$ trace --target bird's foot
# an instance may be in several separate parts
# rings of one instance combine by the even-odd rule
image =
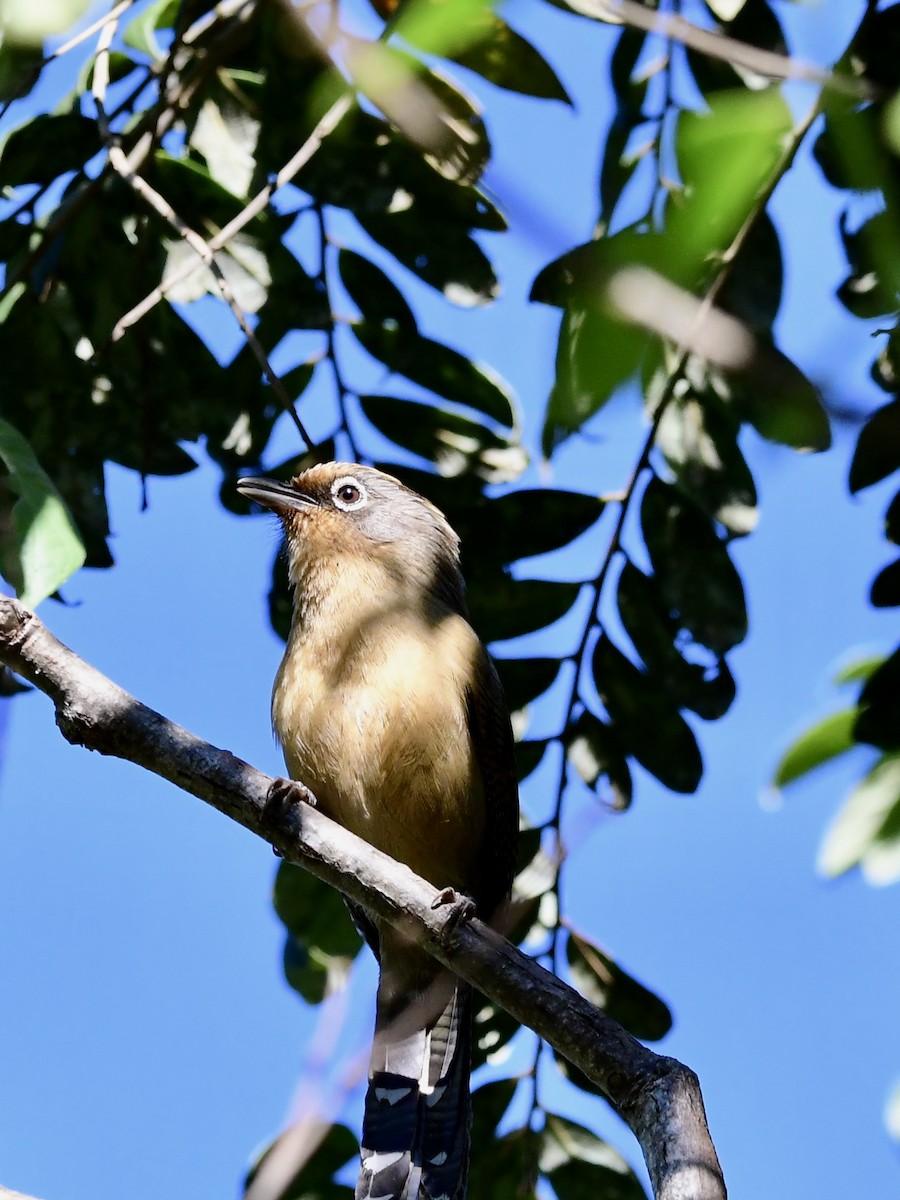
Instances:
[[[446,887],[440,891],[431,904],[432,910],[448,907],[444,932],[449,934],[456,930],[462,922],[471,920],[476,914],[476,907],[474,901],[468,896],[451,887]]]
[[[305,786],[293,780],[277,776],[268,789],[261,814],[261,819],[263,826],[273,832],[280,830],[286,813],[294,804],[303,803],[315,806],[315,798]],[[277,847],[273,845],[273,852],[279,857],[284,857]]]

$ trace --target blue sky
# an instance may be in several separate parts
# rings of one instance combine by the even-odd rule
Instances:
[[[890,485],[849,501],[845,483],[853,433],[839,428],[829,454],[802,458],[749,437],[745,446],[761,492],[762,523],[734,552],[747,588],[752,633],[732,657],[739,697],[726,720],[699,729],[707,773],[696,797],[669,796],[640,773],[635,807],[622,817],[606,814],[584,797],[572,797],[564,897],[570,918],[672,1005],[677,1023],[662,1047],[697,1070],[732,1196],[896,1194],[900,1163],[880,1119],[885,1096],[900,1071],[895,890],[875,891],[854,875],[830,885],[816,877],[813,863],[821,832],[863,759],[820,774],[774,809],[761,801],[778,754],[807,721],[836,705],[829,677],[850,650],[888,649],[896,640],[896,619],[866,605],[867,583],[890,555],[879,534]],[[35,692],[11,705],[0,777],[0,952],[4,1018],[0,1026],[0,1182],[51,1200],[232,1197],[253,1149],[278,1129],[305,1094],[328,1095],[327,1081],[366,1050],[373,978],[371,963],[360,966],[327,1072],[308,1074],[311,1036],[320,1049],[338,1017],[307,1012],[280,975],[281,931],[269,904],[275,861],[268,847],[197,801],[136,768],[67,746],[53,726],[50,702]],[[139,481],[119,468],[108,472],[116,570],[81,573],[66,589],[70,607],[45,603],[40,613],[58,636],[136,696],[215,743],[274,773],[281,764],[269,730],[268,696],[281,647],[266,625],[265,595],[276,538],[270,521],[234,519],[217,507],[217,475],[199,453],[201,468],[177,480],[150,480],[150,511],[141,513]],[[536,448],[558,316],[524,302],[539,265],[590,234],[610,32],[524,0],[506,11],[517,28],[549,43],[548,55],[577,100],[577,112],[502,98],[484,88],[498,158],[489,182],[512,215],[514,235],[484,240],[500,269],[505,295],[490,311],[453,311],[419,285],[409,288],[424,330],[487,360],[513,384],[523,405],[527,439]],[[784,347],[838,399],[866,408],[880,401],[865,372],[874,347],[860,325],[826,302],[843,275],[834,229],[836,202],[805,157],[774,202],[788,252],[787,296],[779,328]],[[553,481],[584,490],[620,488],[641,432],[632,401],[623,396],[601,418],[599,443],[572,443],[553,464]],[[802,51],[826,63],[857,6],[834,3],[791,16]],[[550,1084],[547,1105],[598,1126],[634,1162],[638,1147],[602,1103]],[[523,795],[526,808],[540,812],[547,780],[539,772]],[[228,322],[215,335],[223,355],[238,343]],[[604,544],[587,538],[577,552],[594,565]],[[283,428],[272,463],[297,448]],[[348,1097],[344,1116],[356,1127],[361,1096]]]

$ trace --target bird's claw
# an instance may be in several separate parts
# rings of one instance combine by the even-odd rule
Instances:
[[[447,932],[453,932],[462,922],[470,920],[476,913],[476,907],[473,900],[468,896],[451,887],[446,887],[440,891],[431,904],[432,911],[444,907],[449,907],[445,928]]]
[[[302,785],[293,780],[277,776],[268,789],[261,813],[262,824],[267,828],[274,831],[280,828],[287,810],[297,803],[306,803],[315,806],[315,800],[311,793]],[[284,857],[277,847],[273,845],[273,851],[277,857]]]

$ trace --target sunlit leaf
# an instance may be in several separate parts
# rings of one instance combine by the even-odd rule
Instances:
[[[0,477],[0,488],[7,487],[19,498],[12,505],[10,530],[0,538],[0,564],[4,574],[17,589],[20,600],[26,607],[33,608],[43,599],[53,594],[85,561],[85,548],[66,506],[54,485],[41,466],[25,438],[7,421],[0,419],[0,457],[8,472],[6,478]]]
[[[402,375],[444,399],[475,409],[510,429],[517,427],[517,409],[511,389],[491,369],[473,361],[451,348],[421,336],[414,339],[409,334],[397,338],[395,330],[363,321],[352,327],[357,338],[368,352],[395,373]]]
[[[542,1134],[540,1165],[541,1174],[546,1176],[559,1200],[631,1200],[646,1200],[646,1195],[636,1175],[622,1156],[611,1146],[586,1127],[564,1117],[548,1112]]]
[[[569,728],[566,734],[566,750],[570,764],[588,787],[595,788],[612,809],[620,812],[629,807],[633,796],[633,784],[626,757],[615,728],[606,724],[586,709]]]
[[[854,744],[853,731],[857,714],[855,709],[845,709],[830,715],[814,725],[795,740],[782,757],[774,773],[773,782],[776,787],[784,787],[821,765],[837,757],[852,748]]]
[[[888,822],[900,814],[900,757],[885,755],[855,788],[827,830],[818,858],[819,871],[830,877],[840,875],[858,864],[872,849]],[[898,861],[896,877],[900,877],[900,861]],[[900,836],[897,830],[893,838]]]

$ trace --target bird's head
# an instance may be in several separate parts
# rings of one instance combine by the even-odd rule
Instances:
[[[459,539],[444,516],[434,505],[389,474],[354,463],[325,463],[313,467],[287,482],[258,478],[242,478],[237,483],[238,492],[278,515],[284,530],[291,581],[300,595],[310,588],[353,586],[366,579],[368,586],[394,588],[397,595],[418,593],[449,609],[465,611],[464,586],[459,567]]]

